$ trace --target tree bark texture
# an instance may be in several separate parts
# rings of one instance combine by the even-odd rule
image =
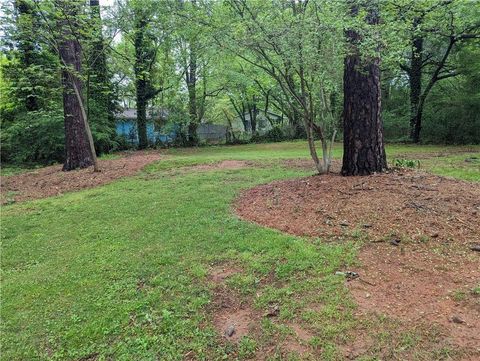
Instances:
[[[252,100],[248,105],[249,113],[250,117],[250,121],[252,134],[255,134],[257,131],[257,118],[258,112],[256,98],[257,97],[253,96]]]
[[[377,172],[383,172],[387,167],[383,135],[383,125],[381,117],[381,96],[379,59],[375,58],[366,60],[361,57],[357,45],[361,40],[360,36],[355,30],[348,30],[347,37],[353,52],[344,59],[344,104],[343,111],[344,133],[344,150],[342,170],[342,175],[346,176],[367,175]],[[378,23],[378,13],[375,7],[369,7],[368,21],[372,24]],[[359,7],[355,7],[351,12],[356,13]]]
[[[147,91],[148,93],[147,67],[145,63],[149,60],[146,58],[144,49],[145,43],[145,30],[146,22],[144,18],[136,19],[134,44],[135,52],[135,65],[134,65],[136,93],[137,121],[138,140],[139,140],[138,149],[144,149],[148,147],[147,126],[147,116],[146,112],[147,110],[148,96]]]
[[[87,91],[87,98],[91,98],[96,101],[96,105],[100,105],[101,109],[104,113],[108,113],[110,109],[110,101],[111,99],[106,56],[103,36],[102,31],[102,21],[100,11],[99,0],[90,0],[91,24],[93,31],[89,53],[90,62],[88,72],[89,70],[89,78],[90,82]]]
[[[59,22],[61,33],[61,38],[59,42],[59,54],[63,63],[62,74],[64,114],[65,140],[65,161],[62,170],[67,171],[79,168],[85,168],[95,164],[94,162],[88,139],[85,125],[86,119],[83,118],[81,98],[82,90],[82,80],[80,79],[82,50],[77,37],[72,33],[72,29],[68,19],[61,19]],[[67,5],[70,17],[74,19],[77,11],[76,7]]]
[[[418,143],[420,139],[420,135],[422,116],[422,109],[420,106],[420,99],[422,92],[422,74],[423,52],[423,37],[414,37],[412,42],[411,61],[411,65],[409,73],[410,97],[410,112],[411,116],[410,121],[410,138],[414,143]],[[419,24],[415,25],[419,21],[415,21],[414,25],[415,27]]]
[[[188,68],[186,72],[186,81],[189,99],[188,105],[189,109],[189,114],[188,139],[188,145],[193,146],[198,144],[197,130],[198,126],[197,101],[196,93],[197,71],[197,60],[195,47],[190,43],[189,55],[189,59]]]
[[[35,31],[33,22],[34,12],[30,3],[24,0],[16,0],[14,4],[18,12],[17,22],[19,31],[19,48],[21,56],[21,61],[28,77],[31,87],[31,91],[24,95],[25,97],[25,107],[27,111],[35,111],[39,109],[38,101],[38,97],[35,91],[35,78],[31,76],[31,71],[28,71],[30,67],[35,64],[35,46],[33,38],[32,40],[33,32]]]
[[[147,124],[147,106],[146,87],[147,87],[145,79],[136,79],[136,97],[137,117],[137,121],[138,141],[139,139],[138,148],[140,149],[144,149],[148,147]]]

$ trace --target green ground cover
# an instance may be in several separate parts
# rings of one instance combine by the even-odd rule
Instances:
[[[413,354],[419,359],[442,359],[450,356],[454,350],[434,347],[426,351],[422,344],[436,341],[433,335],[425,342],[425,334],[418,330],[395,334],[395,325],[386,320],[372,320],[368,325],[354,317],[355,305],[335,271],[355,265],[360,235],[353,234],[341,243],[330,243],[290,236],[240,220],[231,211],[231,203],[240,190],[275,180],[305,176],[311,172],[286,168],[278,160],[309,157],[304,142],[167,150],[165,159],[149,166],[141,174],[100,187],[46,199],[4,206],[1,218],[2,305],[1,310],[2,360],[87,360],[182,360],[189,354],[200,360],[248,359],[272,340],[281,340],[293,332],[288,325],[292,322],[303,323],[314,336],[309,343],[320,350],[324,360],[341,360],[341,346],[352,337],[349,331],[363,327],[374,333],[380,321],[383,333],[378,337],[378,353],[372,352],[372,360],[387,347],[395,358]],[[261,321],[261,333],[245,338],[237,346],[223,342],[212,325],[212,316],[208,311],[213,295],[212,285],[208,281],[208,273],[213,264],[234,264],[243,271],[227,282],[231,291],[262,314],[273,300],[280,305],[280,315],[275,322],[267,318]],[[438,174],[480,182],[480,164],[465,158],[480,157],[480,147],[388,146],[388,157],[420,158],[421,167]],[[263,166],[221,170],[175,172],[181,166],[209,163],[227,159],[263,162]],[[280,353],[273,351],[271,359],[282,359]],[[322,306],[312,311],[311,304]],[[336,147],[335,158],[342,152]],[[289,359],[298,359],[293,352]]]

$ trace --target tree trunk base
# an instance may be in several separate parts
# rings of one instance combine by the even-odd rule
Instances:
[[[93,162],[90,158],[79,161],[75,161],[69,160],[65,162],[62,168],[62,171],[69,171],[77,169],[82,169],[87,168],[93,166]]]

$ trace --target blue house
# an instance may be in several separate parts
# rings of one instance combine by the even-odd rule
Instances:
[[[166,123],[168,112],[165,110],[149,110],[147,113],[147,137],[150,144],[169,144],[174,142],[180,132],[180,124],[174,124],[172,131],[166,131],[162,125]],[[116,132],[119,136],[123,136],[131,145],[137,145],[139,141],[137,129],[137,113],[136,109],[128,108],[116,114]],[[220,143],[225,142],[227,134],[227,128],[225,125],[205,123],[200,123],[197,128],[197,135],[200,141],[207,143]]]
[[[166,121],[167,112],[163,110],[150,110],[147,111],[147,137],[149,142],[153,144],[160,143],[167,144],[173,142],[176,137],[176,132],[174,131],[166,133],[162,132],[159,125]],[[127,108],[121,112],[116,114],[116,133],[121,136],[123,136],[130,144],[134,145],[138,144],[137,119],[137,113],[136,109]]]

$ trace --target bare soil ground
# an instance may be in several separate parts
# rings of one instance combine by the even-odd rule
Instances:
[[[183,167],[184,170],[189,171],[206,171],[215,170],[236,169],[240,169],[248,166],[252,164],[251,162],[242,161],[238,160],[226,160],[211,164],[203,164],[192,166],[187,167]]]
[[[220,266],[211,270],[210,277],[210,281],[212,281],[214,286],[213,313],[213,323],[219,334],[229,341],[238,342],[242,337],[247,335],[252,331],[256,324],[256,316],[254,311],[251,306],[241,301],[240,297],[227,287],[225,283],[227,279],[241,271],[237,268],[226,266]]]
[[[15,202],[43,198],[62,194],[68,192],[94,187],[108,183],[116,179],[132,175],[136,173],[149,164],[160,159],[161,155],[157,152],[149,151],[141,152],[123,153],[120,158],[108,160],[99,160],[99,165],[102,172],[93,172],[93,168],[89,168],[67,172],[62,172],[62,165],[56,165],[43,168],[33,171],[5,177],[1,177],[1,203]]]
[[[213,324],[224,343],[230,343],[237,344],[246,336],[260,338],[262,321],[263,319],[268,318],[277,324],[278,308],[273,304],[266,313],[255,308],[250,301],[238,294],[230,287],[226,284],[229,278],[243,271],[240,268],[226,264],[222,264],[214,267],[210,271],[209,276],[209,280],[213,287],[213,301],[208,312],[213,316]],[[274,337],[262,343],[262,349],[256,352],[254,360],[264,360],[271,359],[273,355],[281,355],[288,358],[289,355],[294,354],[301,355],[310,354],[315,351],[309,346],[308,342],[313,336],[299,324],[291,322],[286,325],[291,329],[292,333],[281,337]],[[272,280],[264,279],[262,283],[268,284]]]
[[[480,284],[480,252],[475,250],[480,244],[480,185],[449,179],[417,171],[398,171],[387,174],[375,175],[368,177],[342,177],[335,174],[278,182],[260,186],[243,192],[236,203],[236,211],[242,218],[295,235],[323,238],[327,241],[340,241],[359,238],[364,243],[359,255],[361,265],[353,271],[360,273],[360,278],[348,282],[348,286],[359,307],[359,316],[378,314],[399,320],[411,328],[433,325],[441,331],[443,339],[453,346],[468,349],[480,358],[480,296],[477,291]]]

